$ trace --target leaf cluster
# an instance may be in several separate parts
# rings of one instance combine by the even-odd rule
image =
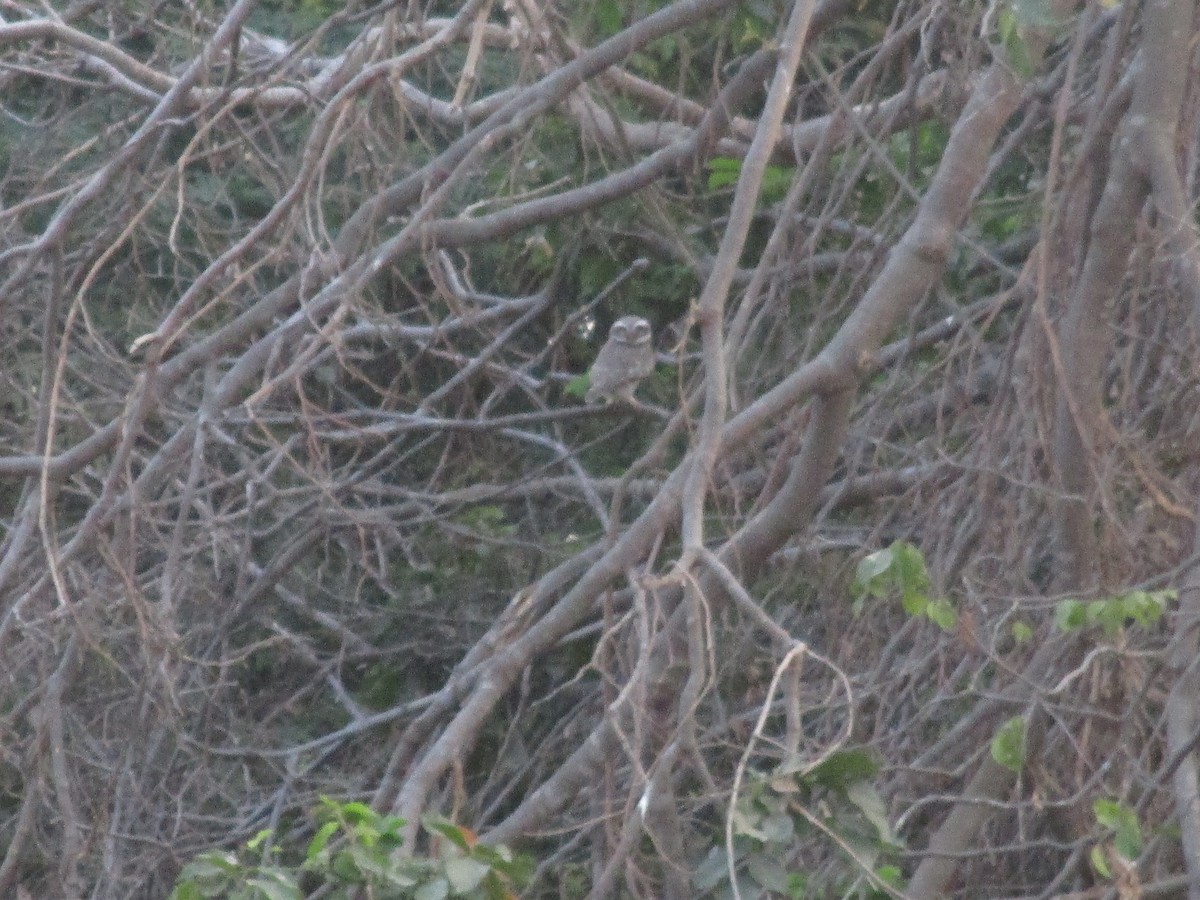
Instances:
[[[323,797],[318,813],[321,823],[298,865],[285,864],[291,847],[270,842],[271,832],[263,831],[247,842],[241,852],[209,851],[184,866],[169,900],[208,900],[215,897],[230,900],[298,900],[320,887],[328,897],[352,900],[363,889],[379,900],[514,900],[531,873],[529,863],[504,847],[481,844],[470,830],[437,817],[427,817],[423,823],[426,832],[436,840],[437,853],[415,856],[402,854],[404,819],[380,814],[361,802],[339,802]]]

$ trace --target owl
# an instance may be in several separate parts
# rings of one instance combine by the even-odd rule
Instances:
[[[638,404],[632,394],[638,383],[653,371],[655,363],[655,352],[651,342],[651,327],[648,321],[638,316],[628,315],[620,318],[611,327],[608,339],[599,352],[589,372],[590,386],[584,399],[590,404],[602,398],[610,401],[620,399],[629,404]]]

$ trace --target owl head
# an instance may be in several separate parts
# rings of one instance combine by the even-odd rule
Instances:
[[[648,345],[651,340],[651,327],[649,322],[640,316],[632,315],[627,315],[616,320],[610,328],[609,339],[626,345],[639,346]]]

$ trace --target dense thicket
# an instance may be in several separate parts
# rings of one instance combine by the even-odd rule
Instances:
[[[1194,541],[1200,458],[1195,322],[1200,296],[1195,2],[610,0],[96,2],[4,4],[0,12],[0,401],[0,896],[162,898],[191,857],[269,829],[285,863],[303,854],[320,797],[362,801],[408,820],[408,850],[426,852],[420,817],[434,812],[531,855],[538,867],[528,897],[679,897],[740,896],[1200,896],[1199,573]],[[631,404],[585,405],[585,374],[613,320],[628,313],[650,320],[659,364]]]

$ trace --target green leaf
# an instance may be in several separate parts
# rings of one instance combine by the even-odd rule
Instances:
[[[344,850],[335,854],[329,869],[337,878],[349,883],[358,884],[364,882],[365,878],[358,864],[358,859],[356,854],[348,850]]]
[[[842,832],[841,837],[845,844],[844,850],[850,854],[857,864],[866,869],[872,869],[881,858],[882,844],[878,837],[860,827],[856,828],[852,826]],[[834,814],[829,820],[831,825],[836,826],[842,823],[838,814]]]
[[[766,890],[746,873],[738,872],[736,875],[737,880],[738,892],[743,900],[763,900],[767,897]],[[732,897],[732,892],[728,887],[722,896],[727,897]]]
[[[1117,831],[1114,840],[1114,845],[1118,853],[1127,860],[1133,862],[1139,858],[1143,849],[1143,837],[1139,823],[1135,822],[1129,827]]]
[[[876,870],[876,874],[882,881],[891,886],[898,888],[901,886],[903,878],[902,870],[898,866],[892,865],[883,865]]]
[[[375,852],[379,844],[379,834],[373,823],[364,823],[354,827],[352,837],[355,844],[362,849]]]
[[[586,296],[593,295],[606,286],[616,274],[618,270],[614,261],[606,256],[591,254],[586,256],[579,262],[579,270],[580,290]]]
[[[1144,627],[1157,623],[1162,617],[1168,605],[1176,599],[1178,593],[1168,590],[1153,592],[1137,591],[1084,604],[1077,600],[1065,600],[1056,605],[1055,620],[1059,628],[1065,631],[1089,625],[1099,625],[1110,638],[1119,633],[1130,621]]]
[[[794,168],[778,166],[768,166],[765,171],[761,187],[761,194],[763,199],[768,202],[778,202],[784,198],[790,186],[795,174]]]
[[[257,888],[266,900],[302,900],[303,896],[297,884],[264,876],[257,876],[247,879],[246,884],[250,887]]]
[[[866,586],[889,570],[893,564],[893,552],[889,547],[870,554],[862,559],[856,568],[855,577],[856,582]]]
[[[198,862],[207,863],[232,873],[240,871],[242,867],[237,855],[233,852],[229,851],[211,851],[198,856]]]
[[[622,15],[621,6],[618,0],[597,0],[593,9],[594,16],[597,27],[602,35],[607,37],[617,33],[622,25]]]
[[[892,549],[895,562],[897,576],[902,590],[906,593],[927,593],[930,587],[930,581],[923,555],[920,550],[910,543],[902,541],[893,542]]]
[[[833,753],[810,771],[802,778],[805,782],[843,791],[853,783],[867,781],[877,775],[880,767],[877,760],[867,749],[852,749]]]
[[[1087,611],[1085,605],[1078,600],[1068,599],[1056,603],[1054,615],[1055,623],[1059,629],[1065,632],[1082,627],[1087,623]]]
[[[1115,832],[1114,846],[1123,857],[1132,861],[1140,856],[1143,846],[1143,838],[1140,823],[1134,810],[1116,800],[1099,799],[1094,802],[1093,808],[1097,821],[1101,826],[1111,829]]]
[[[715,157],[708,163],[710,170],[728,173],[740,173],[742,167],[742,163],[740,159],[731,157]]]
[[[225,851],[210,851],[199,856],[193,861],[184,866],[180,877],[202,880],[222,879],[241,874],[242,868],[235,853]]]
[[[1032,628],[1023,621],[1019,620],[1014,622],[1011,627],[1011,632],[1016,643],[1021,644],[1028,642],[1033,636]]]
[[[1086,617],[1088,624],[1099,624],[1108,636],[1112,637],[1119,633],[1125,622],[1125,610],[1123,602],[1118,597],[1113,599],[1093,601],[1087,604]]]
[[[351,845],[347,851],[352,858],[357,870],[366,881],[386,879],[390,876],[391,864],[385,853],[373,846]]]
[[[472,856],[476,859],[487,863],[494,868],[499,868],[511,865],[516,862],[516,858],[510,849],[503,845],[490,846],[483,844],[477,844],[472,850]]]
[[[747,873],[762,886],[772,891],[786,892],[788,884],[788,872],[777,860],[774,856],[755,853],[746,860]]]
[[[995,761],[1001,765],[1013,771],[1020,771],[1024,764],[1024,722],[1022,717],[1017,716],[1010,719],[1000,727],[993,739],[991,745],[991,753]]]
[[[247,849],[254,851],[258,851],[271,835],[271,829],[263,829],[256,833],[246,844]]]
[[[718,846],[712,846],[702,861],[696,867],[693,873],[692,879],[696,888],[705,892],[725,880],[728,872],[727,858],[724,847]]]
[[[449,895],[449,884],[445,878],[438,878],[419,887],[413,894],[413,900],[445,900]]]
[[[314,860],[321,852],[325,850],[331,836],[336,833],[339,827],[338,822],[330,822],[324,823],[310,842],[306,854],[306,860]]]
[[[886,808],[881,797],[873,786],[867,782],[861,781],[849,786],[846,793],[848,798],[862,813],[871,824],[875,827],[880,841],[887,843],[895,843],[895,839],[886,815]]]
[[[384,836],[400,838],[400,842],[402,843],[401,831],[408,822],[403,817],[392,815],[388,815],[381,818],[379,822],[380,832]]]
[[[957,615],[948,600],[929,598],[931,583],[923,555],[919,549],[908,542],[896,541],[889,547],[868,555],[859,562],[851,589],[856,598],[853,610],[860,613],[864,594],[883,598],[899,588],[904,609],[910,616],[926,616],[944,629],[952,628],[957,623]]]
[[[763,817],[760,830],[765,841],[774,844],[784,844],[791,840],[794,834],[795,826],[794,818],[784,813],[778,813]]]
[[[1163,590],[1153,592],[1135,591],[1124,596],[1123,600],[1126,616],[1144,627],[1155,624],[1161,619],[1169,604],[1175,600],[1178,592],[1171,590]]]
[[[491,871],[490,866],[476,860],[466,857],[448,860],[445,864],[444,871],[452,890],[457,894],[465,894],[475,889]]]
[[[1016,73],[1025,78],[1032,76],[1035,67],[1027,38],[1027,30],[1032,26],[1036,26],[1038,17],[1035,10],[1021,0],[1001,7],[997,17],[998,35],[1008,63]]]
[[[411,888],[418,884],[431,873],[430,867],[427,860],[418,857],[417,859],[390,860],[382,880],[390,888]]]
[[[1063,20],[1056,14],[1049,0],[1015,0],[1015,9],[1016,15],[1021,25],[1027,28],[1033,28],[1054,31],[1062,26]]]
[[[1016,34],[1017,22],[1017,18],[1015,13],[1011,6],[1006,5],[1001,7],[997,16],[998,32],[1003,44]]]
[[[759,841],[765,842],[767,837],[759,826],[760,816],[750,812],[740,803],[732,812],[732,826],[735,834],[747,836]]]
[[[468,830],[449,821],[435,816],[429,816],[422,820],[423,825],[429,832],[440,835],[464,852],[469,852],[476,843],[475,835]]]
[[[564,391],[568,396],[572,396],[580,399],[584,398],[590,385],[590,379],[588,374],[584,373],[573,378],[566,384]]]
[[[708,188],[713,190],[730,185],[736,184],[741,172],[742,164],[740,160],[726,157],[716,157],[708,162],[709,173]]]
[[[925,614],[944,631],[948,631],[954,628],[957,623],[957,614],[947,599],[930,600],[926,607]]]
[[[1029,45],[1023,36],[1018,32],[1014,32],[1003,45],[1007,55],[1007,61],[1015,72],[1023,78],[1028,79],[1035,73],[1035,67]]]
[[[378,815],[369,805],[359,802],[352,801],[334,805],[338,814],[353,824],[368,822],[373,823],[378,819]]]
[[[916,592],[905,592],[902,598],[902,604],[905,611],[911,616],[917,617],[926,614],[929,602],[927,597],[924,594]]]
[[[1092,865],[1101,876],[1107,879],[1112,879],[1112,874],[1103,850],[1102,845],[1096,845],[1091,850],[1089,856]]]

